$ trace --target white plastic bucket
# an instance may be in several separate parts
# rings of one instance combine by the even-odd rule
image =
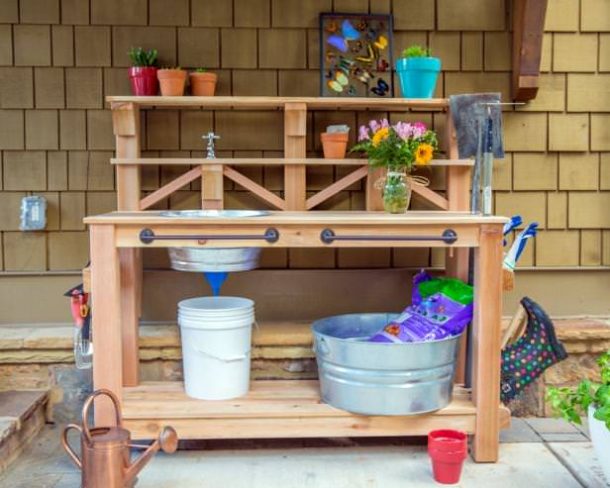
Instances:
[[[249,387],[251,344],[251,332],[254,321],[254,302],[246,298],[220,296],[192,298],[178,303],[178,322],[181,332],[185,390],[187,395],[198,399],[213,400],[221,400],[234,398],[247,394]]]

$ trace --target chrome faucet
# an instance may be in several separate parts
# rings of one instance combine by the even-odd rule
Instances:
[[[220,136],[217,135],[213,132],[211,131],[206,134],[202,136],[202,139],[207,139],[207,153],[206,158],[209,159],[214,159],[216,158],[215,153],[214,140],[216,139],[220,139]]]

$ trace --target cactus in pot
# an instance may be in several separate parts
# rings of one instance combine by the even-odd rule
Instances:
[[[132,66],[128,70],[132,94],[136,96],[156,96],[158,91],[157,68],[156,66],[158,53],[156,49],[145,50],[141,47],[131,47],[128,53]]]
[[[191,90],[192,95],[197,96],[214,96],[217,82],[217,74],[208,72],[205,68],[198,68],[189,74]]]
[[[157,75],[159,81],[161,93],[162,96],[183,96],[186,84],[187,72],[179,67],[170,67],[159,69]]]

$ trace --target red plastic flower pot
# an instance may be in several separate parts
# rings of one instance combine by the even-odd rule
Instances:
[[[136,96],[156,96],[158,92],[157,67],[131,67],[129,70],[129,77],[131,85],[132,94]]]
[[[429,433],[428,438],[428,452],[432,462],[433,474],[435,481],[444,484],[455,484],[459,482],[461,475],[463,464],[468,454],[467,443],[467,435],[463,432],[452,430],[437,430]]]

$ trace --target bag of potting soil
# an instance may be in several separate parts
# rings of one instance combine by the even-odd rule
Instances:
[[[442,339],[451,336],[459,335],[472,319],[473,311],[473,292],[472,287],[458,280],[449,278],[434,278],[423,272],[419,272],[414,278],[414,284],[412,296],[412,304],[408,307],[396,318],[368,340],[375,342],[418,342]]]

